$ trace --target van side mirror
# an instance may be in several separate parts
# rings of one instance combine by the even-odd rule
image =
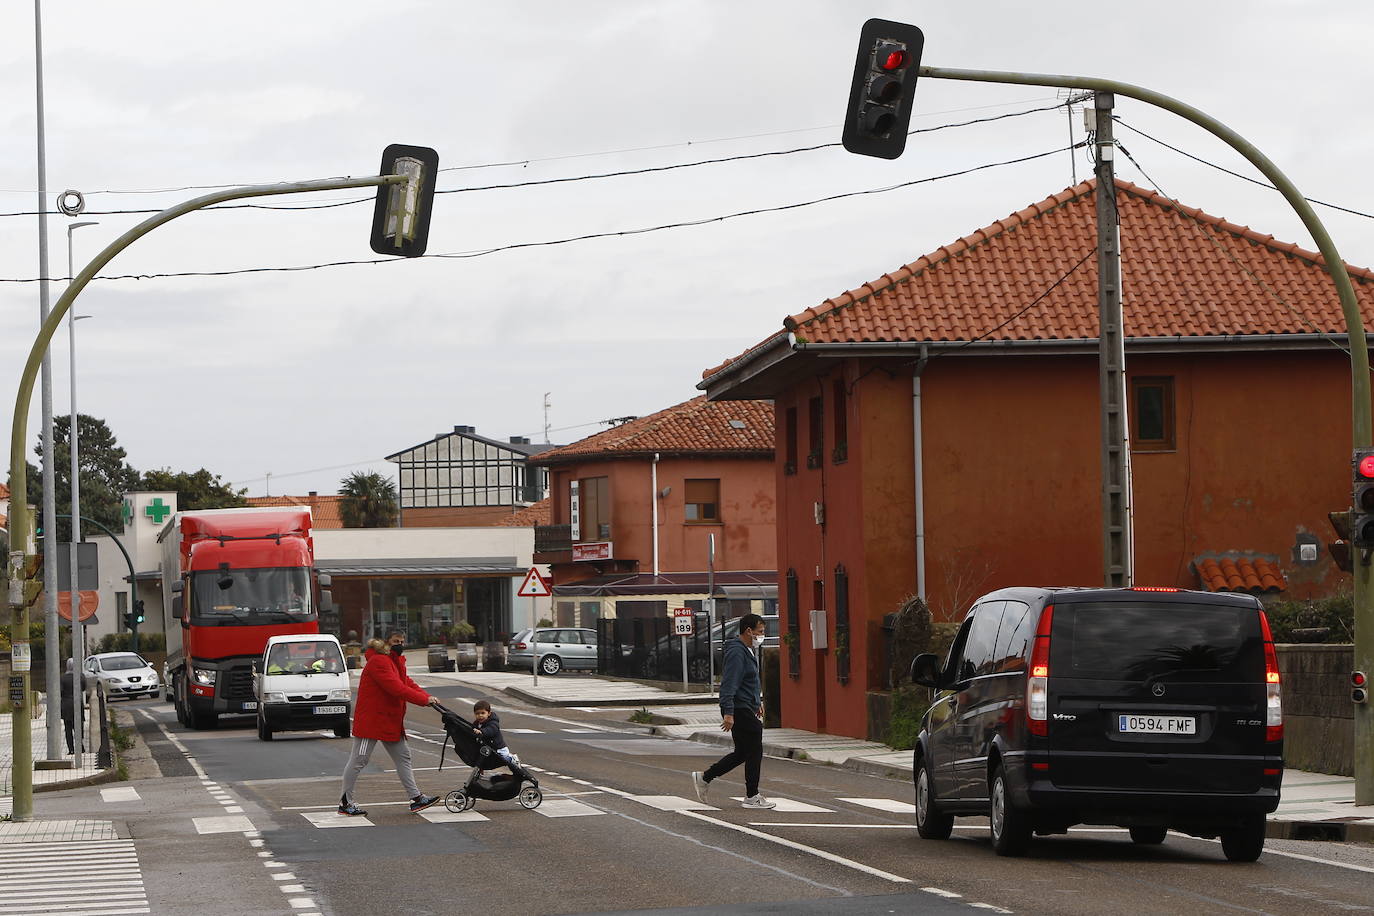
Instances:
[[[911,667],[911,678],[914,683],[936,689],[941,688],[941,670],[939,657],[934,654],[926,653],[917,656],[913,661]]]

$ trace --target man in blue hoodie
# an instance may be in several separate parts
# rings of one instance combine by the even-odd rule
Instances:
[[[743,763],[745,767],[746,796],[742,804],[747,809],[770,809],[777,806],[758,792],[762,758],[763,712],[758,659],[754,650],[763,645],[766,627],[761,616],[750,613],[740,618],[739,639],[727,641],[723,649],[723,671],[719,694],[722,719],[721,729],[731,733],[734,750],[716,762],[704,772],[692,772],[695,793],[699,801],[705,802],[711,782]]]

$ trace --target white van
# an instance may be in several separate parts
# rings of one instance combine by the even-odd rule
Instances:
[[[258,739],[269,742],[276,731],[332,729],[336,737],[350,737],[351,690],[349,677],[339,642],[334,636],[323,634],[274,635],[269,640],[261,658],[254,663],[254,682],[257,701]]]

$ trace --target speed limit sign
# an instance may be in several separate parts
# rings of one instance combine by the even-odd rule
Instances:
[[[694,632],[694,617],[692,609],[688,608],[674,608],[674,635],[683,636],[691,636]]]

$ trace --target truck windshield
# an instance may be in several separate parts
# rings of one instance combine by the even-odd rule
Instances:
[[[192,623],[214,625],[250,624],[257,625],[281,622],[302,622],[315,619],[315,610],[312,603],[308,570],[301,568],[251,568],[193,572]]]

